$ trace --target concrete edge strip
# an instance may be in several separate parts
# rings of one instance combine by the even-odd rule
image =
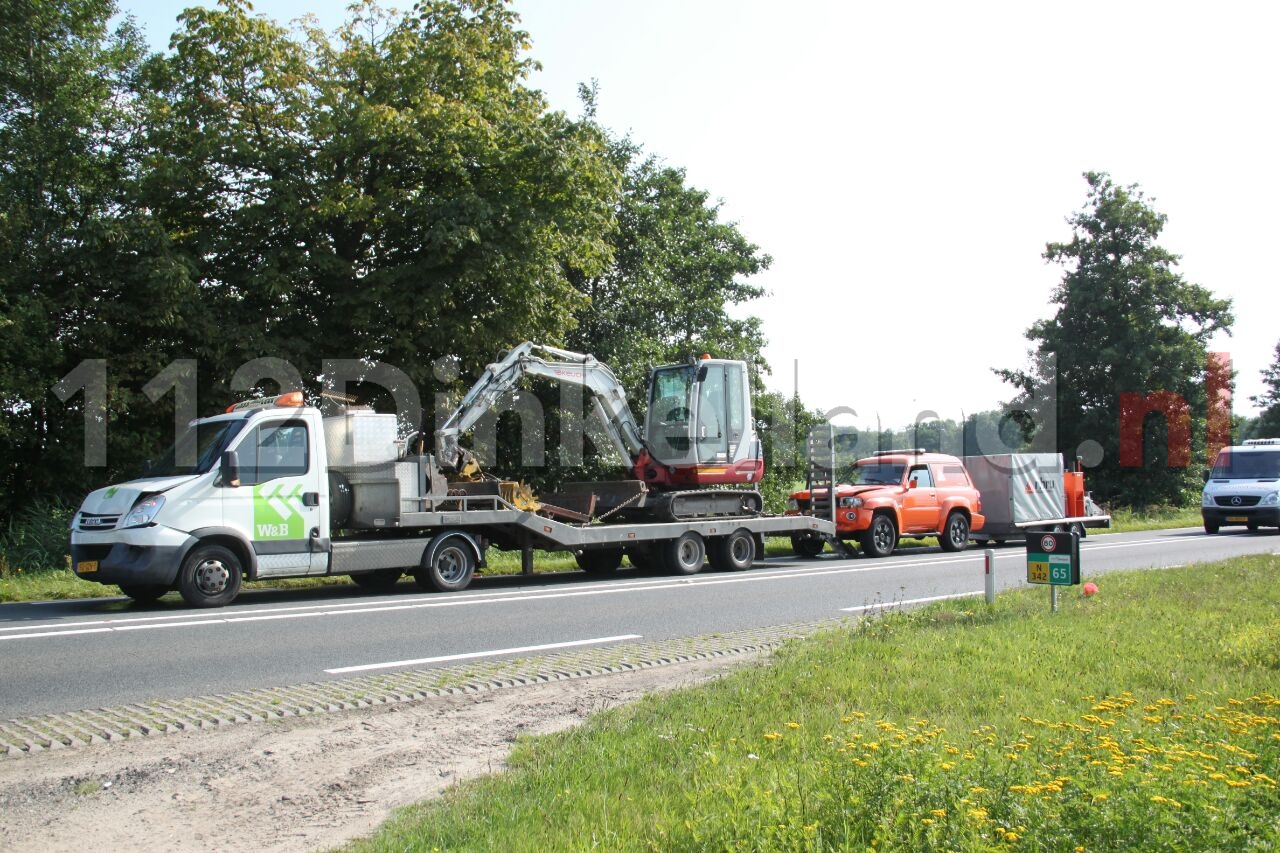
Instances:
[[[849,622],[845,618],[647,643],[627,643],[510,660],[473,661],[439,669],[413,669],[208,696],[159,700],[127,705],[0,720],[0,761],[51,751],[187,731],[201,731],[234,724],[341,712],[356,709],[424,701],[437,697],[468,694],[639,670],[690,662],[772,651],[785,642]]]

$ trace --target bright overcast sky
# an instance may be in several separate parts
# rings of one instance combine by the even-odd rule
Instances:
[[[1280,336],[1280,290],[1271,255],[1280,229],[1280,174],[1275,103],[1280,5],[1258,3],[921,3],[817,2],[800,5],[754,0],[515,0],[543,70],[531,80],[556,108],[578,115],[577,83],[598,80],[600,121],[688,173],[688,181],[724,201],[723,214],[775,260],[757,280],[771,295],[746,309],[764,318],[773,388],[789,394],[795,385],[810,408],[852,407],[860,424],[907,425],[926,409],[956,420],[1012,396],[990,368],[1026,366],[1026,327],[1052,313],[1047,301],[1062,272],[1041,259],[1046,241],[1070,239],[1065,218],[1086,202],[1085,170],[1107,171],[1121,185],[1137,183],[1169,221],[1160,244],[1183,258],[1179,269],[1187,279],[1235,301],[1234,335],[1214,342],[1238,370],[1234,409],[1248,415]],[[346,16],[344,0],[258,0],[254,10],[282,22],[311,11],[331,30]],[[121,0],[158,48],[165,47],[183,0]]]

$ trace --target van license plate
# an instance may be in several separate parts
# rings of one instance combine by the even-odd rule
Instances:
[[[78,573],[80,574],[97,572],[99,567],[99,561],[84,561],[78,563],[76,568]]]
[[[1228,516],[1226,520],[1229,523],[1248,523],[1249,520],[1248,517],[1242,516]]]

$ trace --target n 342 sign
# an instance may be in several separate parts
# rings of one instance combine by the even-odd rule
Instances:
[[[1031,583],[1057,585],[1077,585],[1081,583],[1080,573],[1079,538],[1071,533],[1030,533],[1027,540],[1027,581]]]

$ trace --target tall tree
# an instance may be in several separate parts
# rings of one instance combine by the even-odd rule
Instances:
[[[1256,437],[1280,437],[1280,342],[1275,349],[1274,359],[1270,366],[1260,372],[1266,389],[1261,394],[1251,397],[1252,402],[1263,409],[1256,423],[1251,425],[1251,436]]]
[[[1230,299],[1216,299],[1206,288],[1185,281],[1175,268],[1179,258],[1156,243],[1167,219],[1150,205],[1136,186],[1119,187],[1104,173],[1086,173],[1089,190],[1087,205],[1068,220],[1074,230],[1071,241],[1048,243],[1044,257],[1066,270],[1050,301],[1059,307],[1053,317],[1035,322],[1025,334],[1035,345],[1031,369],[996,371],[1020,390],[1019,404],[1056,435],[1056,448],[1072,459],[1080,452],[1088,462],[1100,462],[1090,478],[1095,494],[1128,505],[1181,502],[1197,485],[1196,470],[1186,460],[1201,458],[1190,447],[1203,447],[1207,400],[1206,389],[1207,345],[1214,332],[1228,330],[1233,320]],[[1162,404],[1170,418],[1147,409]],[[1174,454],[1167,453],[1172,433]]]

